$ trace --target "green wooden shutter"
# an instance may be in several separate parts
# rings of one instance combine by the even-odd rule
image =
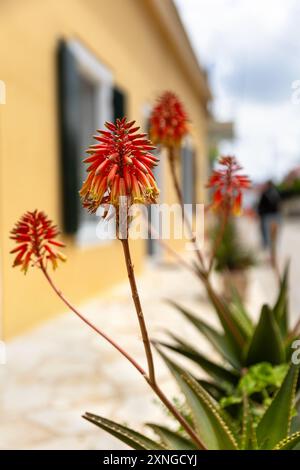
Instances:
[[[127,113],[127,100],[126,95],[124,91],[117,87],[113,87],[113,116],[114,120],[123,118]]]
[[[58,106],[60,146],[61,180],[62,213],[63,227],[64,232],[68,234],[72,234],[76,233],[79,223],[79,205],[80,203],[78,191],[79,187],[78,162],[79,142],[78,143],[80,110],[79,97],[79,92],[80,80],[75,57],[65,41],[60,41],[57,52],[58,92]]]

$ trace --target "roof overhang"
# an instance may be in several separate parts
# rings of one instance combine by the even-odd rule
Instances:
[[[207,103],[212,100],[212,95],[209,86],[206,72],[200,65],[196,57],[184,27],[181,21],[173,0],[145,0],[145,3],[149,6],[169,44],[187,76],[188,76],[192,86],[206,108]]]

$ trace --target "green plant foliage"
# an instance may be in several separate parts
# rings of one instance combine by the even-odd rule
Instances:
[[[168,449],[185,450],[193,450],[197,449],[195,445],[187,438],[183,436],[178,432],[174,432],[174,431],[167,428],[168,427],[158,425],[153,423],[148,423],[147,426],[151,428],[157,435],[161,441]]]
[[[298,449],[298,445],[300,442],[300,432],[297,432],[285,438],[276,445],[275,450],[300,450]]]
[[[187,404],[190,409],[195,428],[201,439],[208,449],[233,450],[237,448],[237,444],[232,431],[228,426],[222,415],[220,406],[201,386],[193,377],[172,361],[163,353],[159,350],[160,353],[177,382],[186,399]]]
[[[169,334],[172,343],[156,344],[157,349],[173,376],[183,397],[180,401],[173,402],[177,409],[189,423],[206,449],[213,450],[295,450],[300,448],[300,424],[299,415],[295,416],[299,403],[296,399],[299,367],[290,364],[290,353],[287,346],[293,339],[288,327],[288,267],[283,277],[274,307],[263,306],[258,322],[254,324],[237,294],[233,295],[231,304],[226,304],[207,284],[207,290],[220,322],[220,329],[215,329],[197,316],[173,302],[173,306],[207,339],[219,356],[219,360],[209,358],[184,339],[177,335]],[[98,416],[87,413],[84,418],[116,437],[134,449],[153,449],[194,450],[196,446],[180,425],[168,413],[168,418],[173,420],[172,428],[160,423],[147,424],[157,437],[157,441],[127,427]],[[168,349],[191,361],[207,373],[207,380],[198,379],[167,356],[164,349]]]
[[[232,291],[231,298],[232,300],[230,306],[230,310],[235,321],[239,324],[248,340],[250,339],[253,333],[254,327],[253,322],[250,316],[245,307],[238,291],[233,285],[231,289]]]
[[[225,408],[226,407],[242,403],[245,397],[250,397],[254,394],[261,394],[263,406],[269,404],[271,400],[271,397],[281,385],[284,378],[287,372],[288,364],[281,364],[277,366],[272,366],[271,364],[264,362],[255,365],[249,368],[245,374],[241,378],[233,394],[222,398],[220,401],[221,406]]]
[[[189,344],[180,339],[176,336],[172,334],[172,337],[177,343],[176,347],[174,347],[170,344],[164,343],[160,343],[163,345],[176,352],[180,352],[182,355],[195,362],[213,378],[223,390],[231,390],[232,386],[236,385],[238,381],[239,375],[235,372],[227,369],[215,363],[207,358],[196,350],[192,348]]]
[[[190,415],[193,428],[207,449],[214,450],[295,450],[300,442],[300,429],[291,434],[291,422],[294,411],[296,385],[298,377],[299,367],[291,365],[286,372],[285,376],[274,397],[265,408],[261,416],[254,420],[248,397],[244,392],[242,399],[242,420],[237,420],[225,414],[220,406],[200,384],[187,372],[169,358],[161,351],[159,351],[176,381],[185,398],[185,403]],[[158,435],[159,442],[154,441],[143,435],[126,427],[87,412],[84,417],[89,421],[113,435],[134,449],[155,450],[169,449],[174,450],[194,450],[195,446],[188,437],[181,432],[169,428],[164,425],[151,423],[147,425]],[[247,378],[240,387],[250,392],[256,389],[261,389],[266,384],[265,375],[269,377],[268,384],[278,385],[284,371],[277,366],[271,369],[269,365],[261,364],[249,372],[251,386]],[[253,380],[256,385],[252,385]]]
[[[278,185],[277,188],[283,198],[288,198],[300,195],[300,179],[298,178],[293,181],[294,182],[288,183],[284,182]]]
[[[289,263],[287,263],[281,283],[277,299],[273,309],[274,314],[281,333],[283,337],[287,334],[288,326],[288,319],[289,315],[288,306],[288,281],[289,267]]]
[[[255,264],[255,256],[251,251],[244,248],[241,243],[234,221],[231,219],[226,225],[222,239],[216,251],[215,260],[215,269],[220,272],[228,270],[230,271],[247,269]],[[216,239],[220,232],[220,224],[217,224],[212,231],[212,238]]]
[[[226,305],[215,291],[207,290],[220,323],[220,329],[213,328],[195,314],[174,302],[170,302],[199,332],[212,346],[219,356],[213,359],[203,356],[202,352],[193,348],[185,338],[184,342],[178,335],[169,334],[172,342],[164,342],[164,346],[187,358],[208,374],[208,384],[204,384],[204,388],[216,398],[224,408],[226,407],[229,413],[242,419],[242,414],[238,411],[242,405],[244,393],[250,400],[249,406],[254,421],[263,414],[264,407],[270,403],[284,376],[291,354],[289,346],[295,337],[289,332],[288,291],[288,266],[287,264],[279,289],[277,299],[273,307],[263,306],[258,322],[254,324],[241,299],[236,291],[233,292],[232,302]]]
[[[242,356],[242,352],[243,348],[247,343],[248,338],[246,333],[241,326],[241,323],[236,320],[236,315],[233,315],[232,311],[229,305],[222,300],[211,287],[208,283],[207,286],[207,292],[213,306],[224,331],[224,337],[225,341],[235,357],[235,361],[241,364]]]
[[[83,418],[101,428],[126,444],[133,449],[138,450],[166,450],[167,448],[164,444],[156,442],[141,434],[123,425],[114,422],[105,418],[96,415],[91,413],[84,413]]]
[[[290,431],[291,422],[294,410],[294,405],[295,393],[299,370],[299,368],[295,366],[291,366],[282,384],[270,405],[266,410],[263,416],[257,426],[257,431],[256,431],[259,447],[266,449],[273,449],[281,441],[285,439],[289,435]]]
[[[235,351],[235,342],[233,345],[232,343],[225,334],[220,333],[210,326],[205,322],[191,313],[186,309],[174,302],[169,303],[182,313],[184,317],[188,320],[205,336],[221,356],[232,365],[235,369],[240,369],[241,364],[239,356]],[[224,311],[223,316],[228,315]],[[218,313],[220,308],[222,308],[218,306]]]
[[[264,361],[269,362],[272,364],[282,364],[285,360],[284,346],[278,323],[277,323],[275,315],[267,305],[264,305],[262,309],[259,321],[253,333],[253,335],[245,352],[245,365],[248,366]]]
[[[254,393],[262,392],[270,387],[274,387],[276,389],[280,387],[285,376],[287,372],[288,366],[287,364],[282,364],[277,366],[273,366],[270,364],[265,362],[263,363],[257,364],[249,368],[247,372],[240,380],[238,387],[242,394],[246,394],[248,397]]]

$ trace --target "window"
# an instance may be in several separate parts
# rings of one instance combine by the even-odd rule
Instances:
[[[60,41],[58,55],[58,72],[61,148],[62,174],[63,218],[64,229],[66,233],[73,234],[80,245],[99,243],[99,217],[88,214],[81,206],[78,193],[83,181],[86,177],[86,166],[82,161],[86,150],[93,141],[92,137],[96,129],[102,128],[106,120],[110,121],[125,114],[125,96],[122,90],[114,87],[112,74],[108,68],[104,65],[88,50],[78,41],[68,41],[70,42]],[[98,238],[96,234],[96,227],[98,227]]]
[[[104,66],[85,48],[77,41],[73,41],[68,44],[71,51],[74,55],[76,61],[79,78],[79,124],[77,166],[78,170],[79,190],[83,181],[86,177],[86,166],[83,162],[83,157],[87,148],[93,143],[93,136],[96,129],[103,128],[104,122],[112,120],[113,109],[112,76],[109,70]],[[78,227],[76,238],[79,244],[82,245],[97,243],[99,240],[96,235],[96,228],[99,222],[99,217],[96,215],[90,215],[79,203]]]

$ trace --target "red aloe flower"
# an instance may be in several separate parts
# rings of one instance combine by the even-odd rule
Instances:
[[[105,123],[107,130],[98,130],[99,134],[93,137],[99,142],[91,147],[86,151],[91,155],[83,161],[89,164],[87,169],[88,175],[80,191],[83,204],[90,212],[95,212],[100,205],[106,203],[118,206],[120,196],[126,196],[130,199],[130,203],[155,203],[159,193],[154,176],[151,169],[157,165],[158,159],[150,152],[155,148],[143,133],[137,133],[140,127],[134,127],[135,121],[128,122],[126,118],[117,119],[115,123]]]
[[[158,101],[152,112],[150,120],[150,132],[152,141],[167,147],[180,145],[182,138],[188,133],[187,116],[183,105],[174,93],[166,90],[158,99]]]
[[[57,266],[57,260],[65,261],[66,257],[61,252],[57,250],[57,247],[64,247],[65,245],[55,239],[59,233],[58,229],[46,215],[44,212],[35,210],[34,212],[27,211],[19,220],[11,231],[11,239],[15,240],[18,246],[9,253],[15,253],[16,257],[14,261],[13,267],[20,265],[23,272],[26,273],[30,264],[41,266],[43,262],[51,261],[54,270]]]
[[[219,159],[219,163],[223,168],[214,171],[211,176],[209,181],[207,187],[213,188],[214,192],[213,197],[213,208],[218,209],[218,208],[225,209],[238,216],[241,212],[242,200],[242,190],[250,187],[251,183],[247,175],[238,174],[242,168],[233,156],[224,156]]]

